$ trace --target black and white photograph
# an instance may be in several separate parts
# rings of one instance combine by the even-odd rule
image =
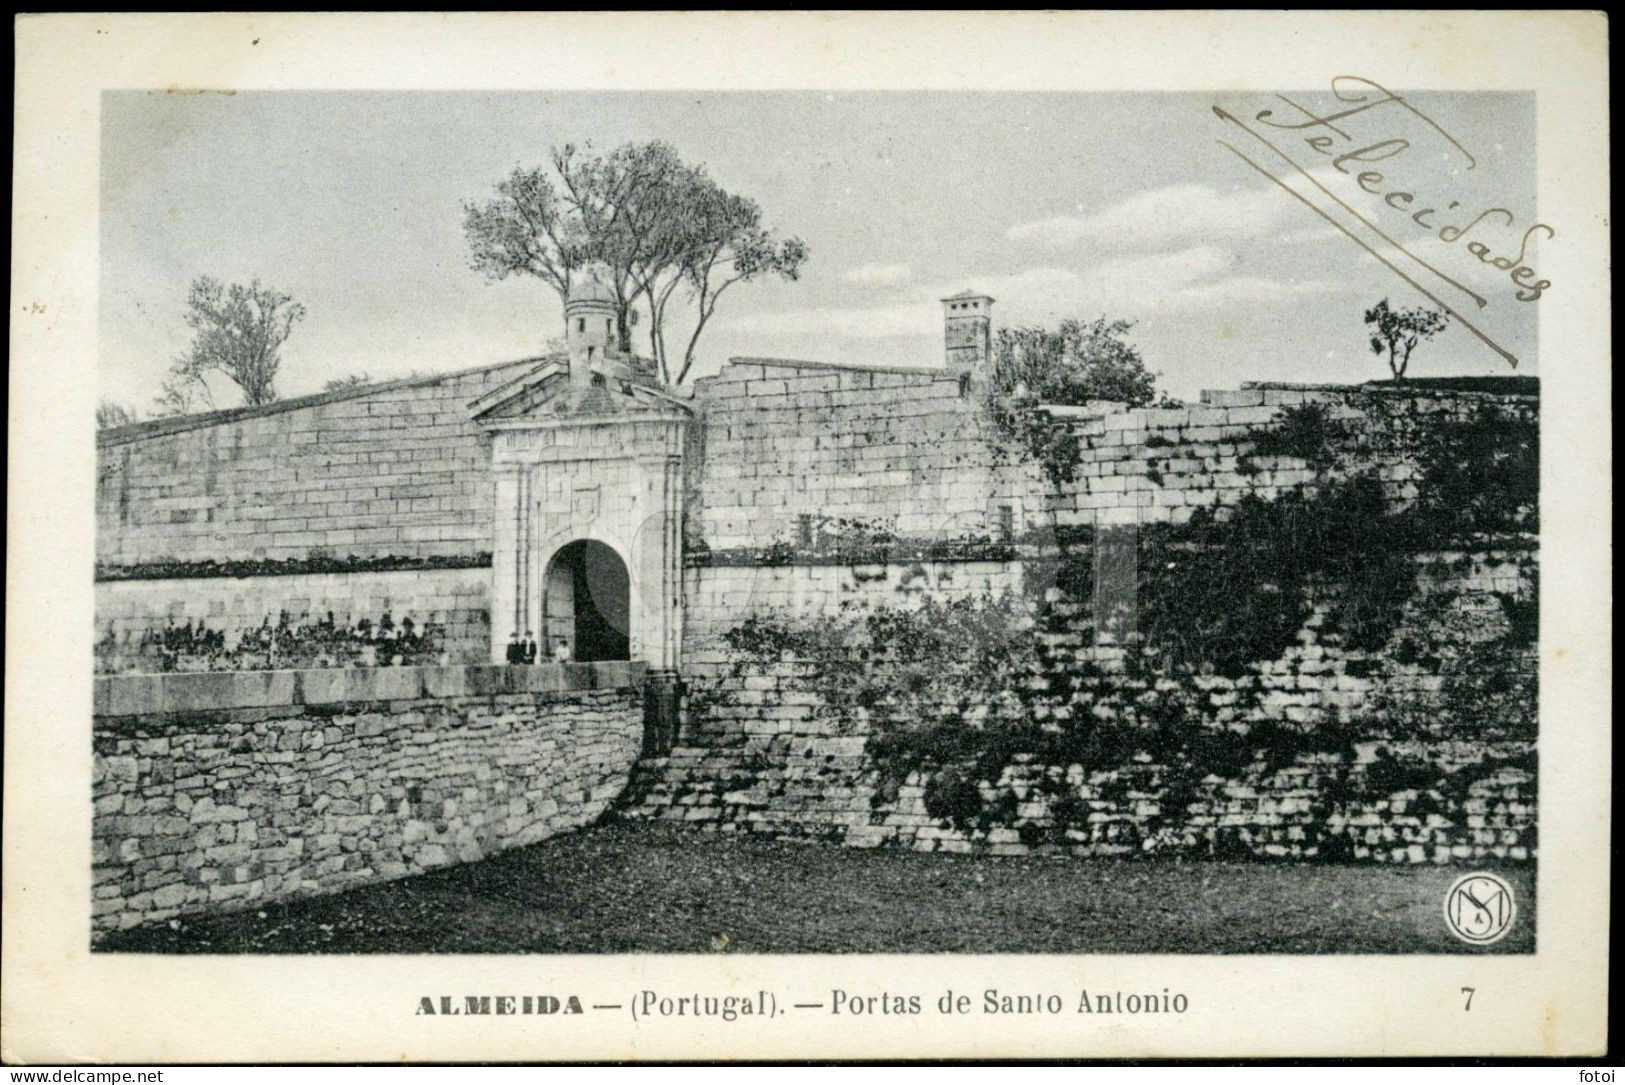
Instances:
[[[863,981],[862,958],[1151,960],[1344,961],[1374,969],[1497,956],[1538,966],[1567,892],[1550,877],[1551,731],[1567,725],[1544,661],[1577,650],[1541,581],[1573,594],[1576,566],[1552,561],[1553,473],[1601,471],[1587,536],[1607,548],[1608,476],[1543,405],[1543,382],[1591,383],[1548,341],[1575,277],[1561,249],[1588,228],[1546,190],[1540,91],[1424,78],[1368,53],[1209,88],[1072,79],[1065,87],[899,86],[521,86],[119,85],[95,91],[91,353],[76,359],[93,480],[93,565],[67,568],[88,611],[56,630],[88,691],[88,719],[60,719],[88,861],[61,899],[90,968],[304,968],[305,962],[504,958],[539,978],[554,957],[668,961],[819,960],[835,979],[681,987],[671,984],[395,987],[381,1011],[408,1031],[447,1015],[693,1022],[1064,1016],[1068,1027],[1166,1029],[1213,1007],[1172,967],[1036,987]],[[1475,986],[1464,979],[1428,995],[1472,1020]],[[1606,370],[1589,405],[1606,430]]]

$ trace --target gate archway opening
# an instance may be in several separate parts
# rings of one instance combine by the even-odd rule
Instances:
[[[568,659],[583,662],[630,659],[630,580],[626,565],[612,547],[595,540],[579,540],[562,546],[549,561],[543,580],[541,657],[554,658],[561,639],[564,643]]]

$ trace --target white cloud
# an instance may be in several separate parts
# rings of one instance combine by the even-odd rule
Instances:
[[[1201,245],[1163,253],[1141,254],[1111,258],[1091,266],[1088,278],[1096,288],[1107,288],[1119,283],[1133,291],[1176,288],[1221,275],[1236,265],[1236,257],[1230,251],[1209,245]]]
[[[1319,226],[1310,226],[1290,230],[1280,235],[1277,240],[1284,244],[1316,243],[1346,237],[1343,231],[1329,224],[1324,224]]]
[[[1135,316],[1205,310],[1220,306],[1263,305],[1331,290],[1330,284],[1312,280],[1294,281],[1241,273],[1242,261],[1230,250],[1204,244],[1167,253],[1139,254],[1112,258],[1093,266],[1081,281],[1079,295],[1088,301],[1083,310]]]
[[[842,278],[848,282],[864,284],[894,284],[908,281],[911,276],[911,267],[907,264],[869,264],[850,269],[842,274]]]
[[[904,302],[884,305],[861,307],[829,307],[749,314],[730,320],[727,326],[730,332],[760,335],[822,337],[837,336],[855,339],[907,338],[928,335],[937,330],[941,320],[941,306],[933,302]]]
[[[1149,250],[1184,244],[1205,244],[1264,237],[1282,228],[1296,228],[1300,233],[1313,214],[1277,186],[1240,188],[1224,191],[1207,184],[1185,183],[1144,191],[1094,211],[1085,211],[1081,206],[1074,212],[1015,224],[1005,232],[1008,240],[1035,243],[1055,250],[1083,245],[1118,250]],[[1315,170],[1312,177],[1341,195],[1348,182],[1333,170]],[[1322,204],[1327,202],[1313,185],[1294,174],[1293,187]]]
[[[1318,280],[1285,281],[1249,276],[1238,276],[1213,283],[1188,286],[1179,292],[1173,300],[1176,307],[1183,309],[1200,309],[1223,305],[1259,305],[1324,294],[1335,289],[1334,285]]]
[[[1040,266],[1013,273],[993,275],[973,275],[955,284],[944,283],[930,292],[939,297],[969,289],[994,297],[997,311],[1062,303],[1068,298],[1076,296],[1085,278],[1072,268],[1053,266]]]
[[[1046,321],[1061,316],[1102,314],[1135,316],[1172,311],[1186,312],[1224,304],[1261,304],[1326,292],[1332,285],[1316,280],[1293,281],[1239,273],[1243,263],[1233,251],[1211,245],[1197,245],[1169,252],[1131,254],[1106,259],[1080,272],[1060,267],[1039,267],[1011,275],[972,278],[971,285],[997,298],[996,319],[1009,322]]]
[[[970,276],[957,281],[915,285],[880,304],[757,313],[730,322],[731,331],[774,336],[828,336],[870,340],[927,337],[937,333],[942,317],[939,298],[968,288],[995,297],[995,325],[1046,324],[1067,316],[1144,318],[1154,315],[1195,312],[1223,306],[1239,307],[1269,305],[1333,291],[1334,285],[1316,280],[1289,280],[1237,273],[1242,263],[1233,251],[1211,245],[1199,245],[1163,253],[1138,253],[1106,259],[1081,272],[1063,266],[1041,266],[1007,274]]]

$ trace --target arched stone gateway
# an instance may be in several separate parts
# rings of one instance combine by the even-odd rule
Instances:
[[[503,662],[510,635],[535,634],[541,659],[550,659],[563,636],[574,660],[625,658],[649,664],[657,748],[668,744],[675,725],[676,675],[681,656],[683,460],[692,414],[689,404],[657,387],[647,363],[610,350],[598,292],[589,281],[566,304],[566,354],[549,358],[469,405],[474,418],[491,437],[495,494],[491,607],[492,661]]]
[[[630,659],[630,579],[626,564],[611,546],[595,540],[577,540],[560,547],[546,563],[542,577],[542,614],[539,638],[544,655],[582,662],[592,662]]]

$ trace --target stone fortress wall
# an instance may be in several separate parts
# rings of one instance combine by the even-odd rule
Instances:
[[[1265,719],[1308,734],[1339,730],[1339,741],[1274,741],[1281,749],[1227,754],[1236,763],[1190,780],[1125,747],[1096,761],[1042,762],[1021,754],[977,781],[982,817],[956,825],[926,807],[934,769],[891,780],[877,768],[873,711],[850,704],[835,687],[848,680],[875,684],[891,664],[884,657],[832,679],[829,651],[783,641],[787,632],[819,625],[849,637],[865,620],[974,601],[1025,596],[1045,600],[1046,619],[1019,636],[1038,645],[1041,683],[1078,691],[1059,711],[1125,716],[1124,702],[1153,695],[1159,683],[1129,674],[1124,647],[1100,629],[1094,611],[1115,588],[1101,568],[1114,545],[1207,518],[1222,520],[1245,502],[1277,503],[1358,474],[1374,480],[1388,509],[1417,508],[1435,433],[1488,417],[1537,426],[1535,397],[1341,386],[1251,386],[1207,394],[1192,407],[1056,411],[1055,428],[1071,437],[1052,464],[1036,463],[991,432],[976,396],[949,373],[896,373],[743,359],[700,387],[707,425],[701,463],[691,465],[684,678],[689,689],[683,743],[665,759],[645,763],[626,806],[631,814],[736,830],[944,850],[1214,853],[1414,861],[1534,857],[1534,733],[1489,721],[1476,733],[1429,734],[1394,722],[1400,706],[1429,705],[1489,679],[1479,643],[1511,644],[1492,665],[1511,668],[1531,714],[1536,660],[1532,639],[1511,638],[1509,614],[1538,597],[1532,506],[1491,534],[1437,538],[1405,555],[1417,586],[1381,645],[1349,646],[1327,619],[1355,587],[1324,578],[1294,643],[1237,674],[1203,678],[1196,709],[1219,729],[1241,734]],[[1260,442],[1309,404],[1335,439],[1324,464]],[[780,638],[748,645],[753,618]],[[1094,567],[1084,587],[1066,583],[1068,569]]]
[[[997,632],[1027,664],[1038,730],[1079,731],[1065,722],[1087,714],[1111,723],[1140,716],[1171,684],[1140,671],[1103,605],[1138,602],[1134,566],[1164,534],[1261,506],[1303,501],[1356,474],[1374,479],[1389,510],[1425,505],[1431,435],[1489,414],[1525,426],[1539,423],[1535,397],[1369,387],[1245,386],[1184,407],[1125,410],[1110,403],[1055,411],[1041,454],[994,430],[969,373],[739,359],[696,387],[697,422],[686,458],[681,676],[687,690],[680,743],[667,757],[644,760],[623,812],[720,828],[944,850],[1212,853],[1418,861],[1534,856],[1534,735],[1491,719],[1481,732],[1428,733],[1397,718],[1483,680],[1485,641],[1532,714],[1534,638],[1513,636],[1538,597],[1533,507],[1489,532],[1444,532],[1404,554],[1416,583],[1381,644],[1354,645],[1334,627],[1356,586],[1335,569],[1305,587],[1313,602],[1290,643],[1235,672],[1202,675],[1182,713],[1231,738],[1211,772],[1196,774],[1124,744],[1015,755],[974,770],[948,757],[898,775],[882,704],[920,674],[885,654],[807,656],[805,642],[763,643],[751,629],[853,631],[873,619],[905,630],[910,616],[1024,600],[1037,609]],[[104,437],[99,464],[97,633],[118,643],[185,621],[233,634],[291,611],[348,623],[390,615],[439,628],[438,656],[398,661],[464,663],[488,658],[494,492],[487,444],[466,405],[521,372],[520,363],[213,417],[150,423]],[[1337,436],[1327,457],[1269,436],[1292,429],[1308,404]],[[855,709],[840,684],[863,686],[881,700]],[[1264,721],[1278,724],[1269,750],[1250,745]],[[223,666],[278,667],[252,653]]]
[[[748,561],[753,551],[811,552],[878,535],[919,540],[992,539],[999,529],[1000,507],[1016,507],[1038,496],[1040,481],[1036,468],[999,452],[971,385],[949,371],[853,367],[756,359],[735,359],[717,375],[697,382],[696,399],[704,411],[703,455],[688,468],[693,487],[685,548],[689,562]]]
[[[468,416],[467,403],[534,362],[515,363],[296,399],[273,405],[148,422],[109,432],[99,439],[97,499],[97,635],[124,644],[174,624],[204,623],[234,644],[240,633],[280,619],[320,621],[330,610],[339,625],[409,618],[441,628],[441,648],[449,662],[479,662],[489,658],[488,587],[493,507],[489,441]]]

